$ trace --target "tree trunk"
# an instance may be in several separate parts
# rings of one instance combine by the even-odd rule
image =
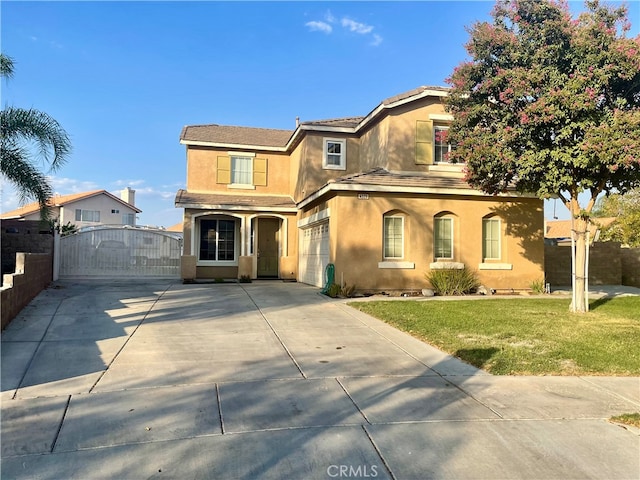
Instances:
[[[587,282],[586,274],[587,270],[587,241],[586,236],[588,221],[579,217],[573,220],[573,234],[575,241],[575,263],[573,266],[575,278],[573,284],[574,291],[573,296],[574,301],[571,306],[571,311],[579,313],[583,313],[587,311],[587,306],[588,298],[585,290]]]

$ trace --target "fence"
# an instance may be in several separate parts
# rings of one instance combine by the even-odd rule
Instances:
[[[622,248],[618,242],[595,242],[590,246],[589,255],[589,284],[594,285],[623,285],[640,287],[640,248]],[[554,286],[562,286],[571,285],[571,246],[557,246],[545,245],[545,272],[546,282]]]
[[[15,273],[3,274],[3,283],[1,291],[1,325],[2,329],[37,295],[51,282],[53,271],[53,262],[51,254],[24,253],[17,253],[15,263]]]

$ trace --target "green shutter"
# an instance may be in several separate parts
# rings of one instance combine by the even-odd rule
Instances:
[[[267,186],[267,158],[255,158],[253,164],[253,184],[256,186]]]
[[[217,159],[217,167],[216,182],[219,184],[231,184],[231,158],[228,156],[218,156]]]
[[[416,154],[415,163],[418,164],[429,165],[433,164],[433,122],[429,120],[424,121],[419,119],[416,123]]]

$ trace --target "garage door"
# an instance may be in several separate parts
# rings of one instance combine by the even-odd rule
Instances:
[[[325,280],[324,276],[325,269],[329,261],[329,223],[328,220],[300,230],[300,234],[299,273],[299,281],[301,282],[323,288]]]

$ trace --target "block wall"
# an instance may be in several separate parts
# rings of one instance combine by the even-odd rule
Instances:
[[[640,248],[621,248],[620,251],[622,275],[622,285],[631,286],[640,288]]]
[[[48,226],[39,221],[3,220],[0,222],[1,232],[1,236],[0,240],[1,246],[2,268],[2,274],[11,273],[15,271],[16,265],[16,253],[20,252],[33,253],[40,253],[53,254],[53,235]]]
[[[619,285],[623,284],[621,252],[620,244],[615,242],[596,242],[590,247],[589,258],[589,285]],[[571,277],[572,263],[570,246],[557,246],[545,245],[545,281],[553,286],[563,286],[572,285]]]
[[[51,283],[53,276],[53,254],[19,253],[16,256],[16,272],[3,275],[3,284],[1,290],[1,326],[3,330],[22,309],[46,287]]]

